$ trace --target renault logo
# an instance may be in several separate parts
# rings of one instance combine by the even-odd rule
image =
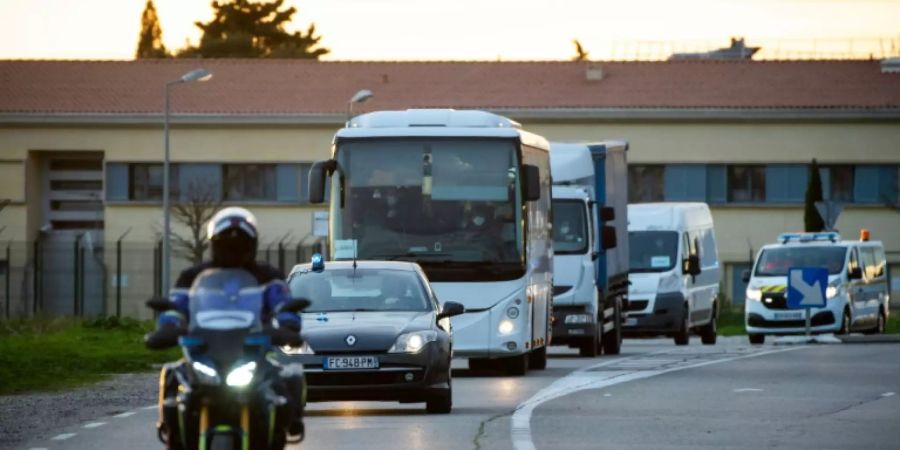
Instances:
[[[353,335],[348,335],[345,339],[346,344],[349,346],[354,346],[357,341],[357,338]]]

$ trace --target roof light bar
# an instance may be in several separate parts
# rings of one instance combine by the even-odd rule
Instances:
[[[818,232],[814,233],[783,233],[779,235],[778,239],[783,245],[791,241],[803,242],[826,241],[836,242],[841,240],[840,235],[836,232]]]

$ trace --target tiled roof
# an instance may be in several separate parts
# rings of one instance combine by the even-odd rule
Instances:
[[[718,108],[735,109],[900,109],[900,74],[881,73],[879,61],[780,61],[776,62],[720,61],[611,62],[323,62],[296,60],[221,59],[217,60],[71,61],[0,61],[0,114],[156,114],[162,110],[164,84],[199,66],[215,74],[209,82],[187,86],[176,86],[171,110],[181,114],[338,114],[345,111],[347,101],[358,89],[372,89],[376,96],[360,110],[436,107],[533,110],[556,109],[650,108],[669,109]],[[602,79],[590,79],[586,75],[589,67],[600,67]]]

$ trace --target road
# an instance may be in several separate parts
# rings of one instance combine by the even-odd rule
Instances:
[[[426,415],[422,406],[363,402],[310,404],[307,441],[292,449],[452,449],[689,448],[900,448],[900,376],[900,345],[748,346],[742,338],[729,338],[714,346],[703,346],[695,339],[686,347],[676,347],[668,340],[627,340],[621,356],[583,359],[566,349],[553,349],[547,371],[531,371],[526,377],[509,377],[467,371],[463,360],[454,363],[454,409],[451,415]],[[48,431],[46,435],[24,445],[24,449],[159,449],[153,428],[155,410],[140,409],[114,417],[101,418],[75,427]]]

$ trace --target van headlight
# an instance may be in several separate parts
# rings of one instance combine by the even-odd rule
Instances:
[[[762,293],[760,289],[750,288],[749,287],[746,291],[746,299],[749,301],[754,301],[758,302],[761,301],[761,293]]]
[[[423,330],[401,334],[397,339],[393,346],[388,351],[388,353],[417,353],[423,349],[427,343],[437,341],[437,332],[430,330]]]
[[[257,365],[255,361],[250,361],[231,370],[226,378],[226,385],[233,387],[244,387],[250,384],[254,376]]]
[[[827,299],[831,299],[838,296],[842,294],[842,289],[838,286],[833,286],[831,285],[826,288],[826,295]]]

